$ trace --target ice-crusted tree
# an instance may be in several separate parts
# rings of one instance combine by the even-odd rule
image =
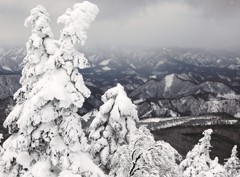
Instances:
[[[113,155],[111,161],[111,169],[109,175],[111,177],[157,177],[161,176],[166,177],[181,177],[181,172],[177,163],[175,163],[181,159],[181,155],[169,144],[163,141],[155,141],[152,135],[148,129],[144,127],[140,127],[140,128],[132,132],[128,135],[130,140],[130,144],[124,145],[119,148]]]
[[[186,159],[185,159],[180,163],[180,167],[183,173],[183,177],[213,177],[217,176],[220,177],[224,177],[226,176],[226,172],[223,166],[218,163],[218,158],[213,159],[212,161],[209,154],[211,145],[210,143],[212,131],[212,129],[208,129],[203,132],[204,137],[200,139],[197,145],[195,145],[193,149],[187,154]]]
[[[105,103],[101,107],[96,117],[93,121],[90,126],[90,134],[89,136],[91,140],[91,146],[90,150],[92,155],[96,162],[104,168],[109,169],[110,156],[116,151],[118,147],[124,144],[129,144],[128,135],[131,131],[136,130],[136,122],[138,121],[138,117],[136,107],[128,97],[121,84],[117,84],[117,86],[106,91],[101,100]]]
[[[22,76],[20,80],[22,87],[14,94],[14,98],[16,101],[16,106],[14,107],[14,111],[12,111],[5,122],[8,126],[10,133],[11,133],[17,130],[16,122],[21,111],[25,100],[29,99],[29,94],[32,89],[34,82],[35,84],[42,75],[43,75],[44,71],[43,66],[44,68],[44,64],[48,59],[49,55],[46,50],[46,46],[45,45],[46,41],[52,40],[53,35],[51,29],[49,25],[49,15],[44,7],[40,5],[32,9],[30,16],[26,18],[25,23],[25,27],[32,26],[32,33],[26,45],[27,50],[27,54],[23,61],[24,67],[22,71]]]
[[[89,2],[85,1],[74,5],[73,9],[67,9],[64,15],[59,17],[58,22],[64,24],[64,28],[61,32],[59,43],[59,48],[56,48],[55,41],[48,41],[47,51],[53,51],[49,53],[49,58],[43,65],[43,75],[34,84],[19,114],[15,114],[15,109],[12,114],[17,116],[16,123],[18,130],[11,135],[4,143],[2,153],[0,160],[0,176],[3,177],[90,177],[100,177],[104,176],[103,172],[96,166],[88,156],[86,152],[88,146],[86,138],[81,126],[81,118],[77,113],[78,108],[81,108],[85,99],[90,96],[90,92],[84,83],[82,75],[78,72],[78,68],[83,68],[88,66],[87,61],[83,54],[76,51],[75,46],[78,43],[84,44],[86,39],[86,31],[89,27],[90,23],[94,20],[98,12],[97,6]],[[6,120],[5,125],[11,127],[11,121]]]
[[[231,157],[227,159],[227,160],[224,165],[224,166],[227,172],[229,177],[232,176],[230,177],[235,177],[240,176],[240,161],[238,157],[237,156],[238,152],[237,151],[237,146],[235,145],[232,150]]]

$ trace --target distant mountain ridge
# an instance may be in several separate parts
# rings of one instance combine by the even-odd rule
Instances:
[[[82,70],[86,84],[92,92],[91,97],[86,101],[84,109],[80,110],[80,114],[85,114],[91,110],[99,107],[102,103],[100,98],[105,91],[120,82],[124,86],[130,97],[139,108],[139,115],[141,118],[148,117],[192,116],[216,113],[222,113],[238,117],[240,113],[239,106],[240,80],[240,54],[232,52],[212,51],[201,49],[190,49],[168,48],[155,49],[149,48],[108,47],[97,48],[91,47],[78,49],[85,53],[91,65],[90,68]],[[19,86],[18,80],[21,69],[21,64],[26,52],[24,48],[16,48],[7,50],[0,49],[0,73],[5,76],[0,79],[0,84],[4,91],[0,95],[0,99],[5,99],[15,92]]]
[[[20,48],[6,49],[1,49],[0,52],[0,72],[1,74],[18,73],[22,70],[21,64],[26,54],[26,50],[23,48],[18,47]]]
[[[169,116],[184,116],[199,115],[203,115],[207,113],[226,113],[233,116],[237,116],[240,111],[239,104],[240,106],[240,101],[238,93],[233,90],[229,87],[223,83],[207,81],[200,84],[195,84],[192,82],[187,80],[183,80],[177,75],[172,74],[167,76],[161,81],[149,80],[144,84],[133,91],[129,96],[135,100],[135,103],[139,105],[140,109],[140,114],[144,117]]]

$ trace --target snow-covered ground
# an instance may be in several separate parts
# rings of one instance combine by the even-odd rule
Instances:
[[[104,60],[100,63],[98,64],[104,66],[109,64],[109,62],[113,59],[106,59],[108,60]]]
[[[106,66],[102,68],[105,72],[106,71],[112,70],[110,67]]]
[[[189,126],[187,125],[196,126],[215,125],[230,125],[239,123],[239,120],[235,118],[225,118],[221,116],[216,116],[212,115],[214,116],[206,116],[188,117],[181,117],[155,118],[151,118],[140,121],[140,124],[145,125],[151,130],[154,130],[168,128],[178,126]]]
[[[165,77],[165,89],[164,90],[166,91],[171,87],[173,82],[174,74],[172,74]]]

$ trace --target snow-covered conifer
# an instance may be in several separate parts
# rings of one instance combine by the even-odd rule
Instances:
[[[109,175],[111,177],[120,177],[124,176],[129,177],[157,177],[161,176],[170,177],[181,177],[181,172],[176,162],[177,161],[181,160],[180,154],[169,144],[163,141],[155,141],[152,135],[148,129],[144,127],[140,127],[140,128],[132,132],[129,136],[130,144],[124,145],[119,148],[113,155],[111,159],[111,169]]]
[[[83,68],[87,66],[87,61],[83,54],[76,51],[74,47],[79,41],[84,45],[86,38],[86,31],[89,27],[90,23],[94,20],[98,12],[97,6],[86,1],[74,5],[73,9],[68,9],[65,14],[58,18],[58,22],[65,24],[61,34],[58,48],[56,48],[55,42],[50,40],[46,41],[46,50],[49,54],[49,58],[43,65],[44,72],[41,77],[37,79],[29,93],[20,112],[17,116],[17,123],[18,131],[13,133],[4,143],[3,147],[4,151],[0,161],[0,176],[3,177],[44,177],[79,177],[83,176],[87,177],[94,176],[100,177],[104,176],[103,172],[96,166],[88,156],[86,152],[87,146],[87,140],[81,126],[81,118],[77,113],[78,108],[82,107],[85,98],[89,97],[90,92],[84,83],[82,75],[78,72],[78,68]],[[6,124],[11,127],[11,123]],[[42,20],[38,23],[42,24]]]
[[[232,177],[238,177],[236,176],[240,175],[240,161],[238,157],[237,156],[237,146],[235,145],[232,150],[231,157],[228,159],[227,160],[224,165],[225,168],[227,172],[229,177],[231,176]]]
[[[218,159],[212,160],[211,159],[209,154],[211,145],[210,143],[212,131],[212,129],[208,129],[203,132],[204,137],[200,139],[198,144],[194,146],[194,148],[189,152],[188,153],[185,160],[183,160],[180,164],[180,169],[181,167],[183,173],[183,177],[216,177],[214,176],[222,177],[226,177],[226,172],[223,166],[218,163]]]
[[[22,76],[20,82],[22,86],[14,95],[14,99],[16,99],[16,105],[11,113],[10,113],[5,122],[5,126],[8,126],[10,133],[11,133],[17,130],[16,122],[21,111],[25,100],[29,98],[29,94],[32,89],[34,83],[37,82],[40,77],[44,72],[44,64],[47,60],[49,55],[46,50],[45,41],[49,40],[53,37],[51,29],[49,25],[49,20],[50,22],[49,16],[46,10],[43,6],[39,5],[32,9],[29,17],[25,21],[25,27],[32,26],[32,33],[26,45],[27,50],[27,54],[23,61],[24,67],[22,71]]]
[[[138,117],[136,107],[128,97],[122,85],[117,84],[117,86],[108,90],[102,97],[102,101],[105,103],[101,107],[96,117],[90,126],[90,139],[92,140],[91,145],[91,153],[96,162],[101,165],[108,169],[110,157],[117,149],[121,145],[129,143],[127,136],[130,132],[136,130],[136,122],[138,121]]]
[[[34,83],[39,80],[38,76],[42,75],[44,73],[44,69],[43,68],[44,64],[48,59],[48,55],[45,44],[46,41],[52,39],[53,35],[51,29],[49,25],[50,20],[49,15],[44,7],[40,5],[38,5],[38,6],[31,10],[31,14],[27,19],[26,17],[25,24],[23,25],[27,26],[25,27],[32,26],[32,34],[29,39],[29,40],[26,45],[27,49],[27,55],[24,59],[23,61],[24,67],[22,72],[22,76],[20,80],[21,85],[22,83],[22,87],[20,90],[24,88],[26,85],[26,91],[30,91],[33,83]]]

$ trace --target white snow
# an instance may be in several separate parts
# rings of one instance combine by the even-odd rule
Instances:
[[[169,114],[173,117],[177,117],[178,116],[177,113],[176,113],[173,111],[171,109]]]
[[[159,61],[155,66],[154,68],[156,69],[157,68],[165,63],[165,61]]]
[[[240,112],[239,112],[235,114],[234,117],[239,118],[240,118]]]
[[[44,44],[46,48],[47,53],[53,55],[56,51],[58,49],[57,44],[58,42],[55,40],[50,38],[46,38],[48,39],[44,40]]]
[[[132,64],[130,64],[131,67],[135,69],[137,69],[135,68],[137,67]]]
[[[140,121],[144,123],[149,123],[154,122],[154,123],[162,121],[167,119],[168,120],[173,118],[168,118],[170,119],[166,118],[148,118]]]
[[[88,155],[84,153],[79,152],[77,153],[71,153],[69,156],[69,160],[71,164],[71,166],[64,170],[60,173],[59,177],[80,177],[84,176],[89,177],[106,177],[105,175],[98,166],[94,164]]]
[[[9,66],[4,66],[3,64],[2,68],[9,71],[12,71],[11,68],[7,67]]]
[[[51,171],[51,162],[48,160],[44,161],[43,159],[42,161],[38,161],[33,167],[31,170],[31,174],[35,177],[57,177],[57,175],[52,172]],[[28,176],[27,174],[26,176]]]
[[[24,169],[25,168],[30,168],[32,161],[34,160],[33,157],[31,157],[27,152],[23,152],[19,154],[18,155],[16,159],[17,163],[22,165]]]
[[[149,115],[149,113],[150,115],[153,110],[149,110],[149,111],[145,113],[142,117],[148,117]]]
[[[102,70],[107,71],[113,70],[109,67],[107,66],[106,66],[102,68]]]
[[[143,81],[144,82],[145,82],[149,79],[139,76],[136,76],[136,78]]]
[[[83,116],[82,115],[82,119],[86,122],[92,117],[94,117],[95,118],[98,112],[95,108],[94,110],[89,112]]]
[[[219,94],[216,96],[220,98],[231,99],[240,99],[240,95],[235,94],[237,93],[232,92],[231,93],[227,93],[222,95],[220,94]]]
[[[112,59],[106,59],[108,60],[104,60],[98,64],[103,66],[105,65],[108,65],[109,63]]]
[[[148,77],[151,79],[156,79],[158,77],[155,75],[153,75]]]
[[[165,89],[163,90],[168,91],[171,87],[173,82],[174,74],[170,74],[172,75],[167,75],[164,80],[165,82]]]
[[[192,127],[193,126],[210,125],[231,125],[237,123],[237,120],[233,119],[225,120],[218,116],[198,116],[194,117],[177,117],[159,118],[150,118],[139,121],[144,125],[147,125],[149,129],[154,130],[162,129],[170,127],[175,127],[173,126],[181,125],[185,123],[191,122]],[[202,121],[199,121],[200,120]]]
[[[143,102],[144,101],[141,97],[140,99],[136,100],[133,101],[134,104],[138,104]]]

